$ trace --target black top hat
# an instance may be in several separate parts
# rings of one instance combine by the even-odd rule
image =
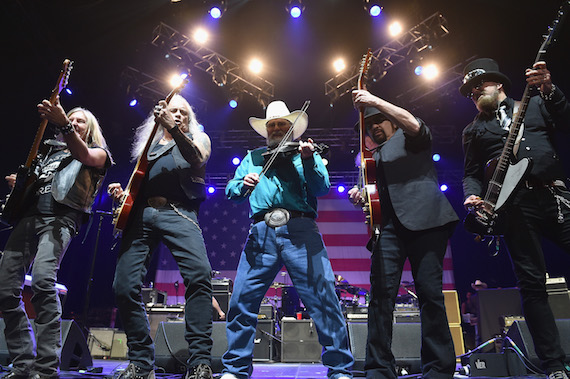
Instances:
[[[462,95],[466,97],[469,95],[473,87],[483,80],[494,81],[504,84],[503,85],[507,93],[511,86],[511,81],[507,76],[500,72],[498,64],[495,60],[488,58],[480,58],[468,63],[463,70],[464,76],[463,83],[459,90]]]
[[[365,120],[370,118],[374,116],[379,114],[383,116],[386,120],[387,118],[387,117],[375,107],[366,107],[364,113],[364,118]],[[359,121],[355,123],[354,127],[355,131],[358,131],[359,125]]]

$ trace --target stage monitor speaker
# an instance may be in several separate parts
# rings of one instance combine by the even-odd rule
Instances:
[[[87,340],[89,349],[92,357],[99,358],[105,358],[110,356],[113,344],[114,336],[117,329],[111,328],[90,328],[88,338]]]
[[[510,351],[506,351],[503,353],[475,353],[469,356],[469,365],[470,369],[469,376],[474,377],[511,377],[526,376],[527,371],[523,363],[516,353]]]
[[[281,362],[294,362],[298,363],[307,362],[319,362],[321,356],[322,348],[318,340],[317,330],[313,320],[299,320],[289,317],[282,317],[281,334],[282,341],[281,346]]]
[[[526,321],[520,320],[515,320],[507,332],[507,337],[511,338],[513,341],[526,357],[534,364],[540,367],[540,362],[535,351],[533,341],[528,328]],[[561,345],[566,355],[566,361],[570,361],[570,319],[557,319],[556,323],[561,339]]]
[[[403,323],[393,325],[392,351],[396,361],[396,364],[400,369],[405,368],[408,373],[412,374],[421,372],[420,366],[421,362],[420,354],[421,344],[421,323]],[[353,369],[359,371],[364,370],[367,338],[367,322],[348,322],[348,330],[350,346],[355,362]]]
[[[478,328],[481,342],[485,342],[497,335],[501,335],[503,332],[500,319],[505,316],[513,316],[522,315],[522,311],[520,297],[518,289],[514,288],[506,288],[504,289],[486,289],[477,291],[476,295],[478,300],[479,308],[479,313]]]
[[[60,367],[63,371],[85,369],[93,365],[92,358],[85,338],[79,326],[72,320],[62,320],[61,325],[62,347]],[[0,364],[5,365],[9,364],[11,360],[8,353],[4,332],[5,326],[3,319],[0,319],[0,328],[1,332],[0,343]],[[30,320],[32,327],[35,333],[35,325],[34,320]]]
[[[270,361],[274,360],[274,324],[273,320],[258,320],[254,342],[253,359],[255,361]]]
[[[185,339],[185,322],[161,322],[158,327],[154,341],[155,345],[155,365],[164,369],[165,373],[184,373],[186,369],[186,363],[189,358],[188,345]],[[222,368],[221,358],[227,349],[226,326],[226,322],[213,322],[212,333],[212,338],[213,342],[211,354],[212,354],[212,370],[217,373],[221,372]]]

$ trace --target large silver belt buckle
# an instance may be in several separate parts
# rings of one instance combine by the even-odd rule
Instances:
[[[281,208],[275,208],[264,215],[265,222],[268,226],[273,228],[286,225],[290,218],[290,214],[288,210]]]

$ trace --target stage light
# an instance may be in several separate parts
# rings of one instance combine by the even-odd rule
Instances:
[[[441,159],[441,158],[440,154],[434,153],[432,156],[432,160],[435,162],[439,162]]]
[[[71,89],[67,87],[68,88],[65,88],[66,93],[70,95],[74,94],[73,93]]]
[[[337,188],[337,192],[340,193],[344,193],[346,191],[346,187],[343,185],[338,185]]]
[[[397,21],[395,21],[391,23],[388,28],[390,35],[390,36],[395,37],[401,34],[403,30],[403,27],[401,23]]]
[[[286,9],[289,14],[294,18],[299,18],[302,14],[305,8],[301,0],[289,0]]]
[[[170,81],[169,81],[171,86],[174,88],[179,86],[187,77],[189,75],[185,74],[173,74],[171,77]]]
[[[249,66],[250,71],[256,74],[260,74],[263,68],[263,64],[259,59],[255,58],[251,60]]]
[[[193,40],[199,44],[203,45],[207,42],[209,38],[209,34],[205,29],[202,28],[196,29],[193,34]]]
[[[210,8],[209,13],[212,18],[217,19],[221,18],[226,10],[227,10],[227,5],[225,0],[218,0],[216,1],[210,1]]]
[[[439,74],[439,70],[437,66],[435,64],[431,64],[423,67],[422,76],[427,80],[432,80],[436,78]]]
[[[129,106],[131,107],[135,107],[138,103],[137,99],[133,99],[129,102]]]
[[[228,104],[229,104],[229,106],[233,109],[235,109],[238,105],[238,101],[235,99],[231,99]]]
[[[207,192],[210,194],[213,194],[216,190],[214,186],[210,186],[207,188]]]
[[[383,7],[381,6],[379,1],[375,0],[364,0],[364,8],[372,17],[376,17],[380,15],[383,9]]]
[[[241,159],[238,157],[234,157],[232,160],[232,164],[235,166],[237,166],[241,163]]]
[[[423,71],[423,66],[416,66],[416,68],[414,70],[415,75],[419,76],[422,75]]]
[[[338,73],[344,70],[345,70],[346,66],[344,59],[340,58],[338,59],[337,59],[333,62],[333,66],[336,72]]]
[[[440,184],[440,189],[442,192],[446,192],[448,190],[448,186],[446,184],[442,184],[441,186]]]

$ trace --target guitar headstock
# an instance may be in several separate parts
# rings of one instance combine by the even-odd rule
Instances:
[[[367,72],[369,68],[371,59],[372,57],[371,49],[369,48],[366,54],[362,57],[360,65],[358,80],[358,89],[363,89],[363,79]]]
[[[548,27],[548,34],[544,35],[544,40],[539,51],[539,54],[544,55],[547,49],[555,40],[557,34],[563,21],[566,16],[570,2],[569,0],[563,1],[563,3],[557,13],[557,17],[552,23],[552,25]]]
[[[53,92],[57,94],[61,93],[62,90],[67,86],[69,79],[70,74],[73,64],[72,60],[66,59],[65,59],[55,88]]]
[[[169,103],[173,96],[180,93],[182,91],[189,81],[190,76],[191,76],[189,72],[182,74],[179,76],[178,81],[173,89],[167,96],[165,100],[168,104]]]

